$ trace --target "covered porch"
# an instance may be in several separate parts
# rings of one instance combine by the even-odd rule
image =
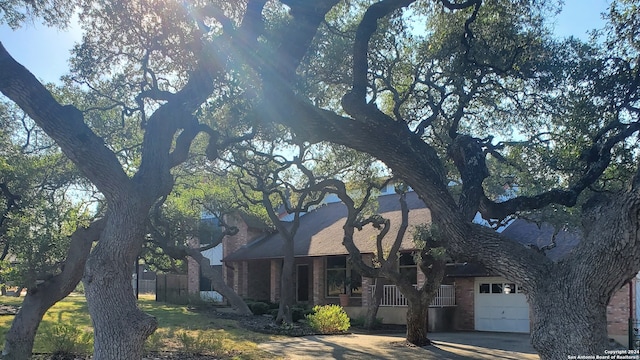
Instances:
[[[454,330],[454,312],[456,307],[455,296],[455,285],[441,285],[429,308],[428,316],[429,324],[429,331],[450,331]],[[384,285],[383,294],[377,316],[385,324],[391,324],[402,325],[406,324],[406,315],[408,307],[408,303],[406,298],[398,289],[395,285]],[[351,318],[365,317],[367,311],[367,307],[375,290],[375,284],[368,287],[367,295],[363,294],[362,302],[362,306],[347,306],[343,308]]]

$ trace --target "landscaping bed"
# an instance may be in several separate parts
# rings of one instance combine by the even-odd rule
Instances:
[[[306,322],[298,322],[288,325],[280,325],[276,324],[272,316],[268,315],[241,316],[235,315],[235,319],[232,314],[232,319],[239,321],[237,322],[244,328],[251,331],[267,334],[293,336],[304,336],[317,334]],[[223,318],[228,318],[231,314],[220,313],[213,315],[218,317],[222,314]]]

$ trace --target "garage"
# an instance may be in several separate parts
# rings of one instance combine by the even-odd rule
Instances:
[[[474,311],[475,329],[479,331],[511,332],[526,333],[530,332],[529,315],[529,308],[525,297],[518,285],[500,277],[484,277],[475,279],[474,300]]]

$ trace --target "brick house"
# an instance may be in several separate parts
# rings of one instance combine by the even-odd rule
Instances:
[[[294,245],[295,265],[294,285],[297,302],[311,305],[339,303],[339,294],[344,291],[343,284],[335,279],[350,278],[352,286],[349,305],[345,308],[350,315],[357,316],[365,312],[376,280],[359,276],[350,266],[342,240],[346,209],[339,201],[328,201],[302,217]],[[529,310],[523,290],[516,284],[492,274],[478,264],[449,264],[442,287],[430,310],[430,328],[439,329],[520,332],[529,333]],[[226,282],[240,295],[246,298],[275,302],[279,301],[283,238],[255,220],[241,214],[226,220],[240,228],[238,234],[223,240],[221,262]],[[608,309],[609,334],[621,342],[626,337],[629,312],[629,289],[627,284],[612,299]],[[504,230],[503,234],[525,245],[542,247],[548,243],[553,231],[550,226],[539,227],[523,220],[516,220]],[[386,285],[379,315],[386,323],[405,323],[406,299],[391,285]],[[380,215],[391,220],[391,227],[384,248],[389,248],[400,221],[398,197],[391,188],[378,197]],[[415,248],[409,230],[400,249],[399,270],[420,286],[425,278],[413,261],[412,252]],[[407,193],[410,227],[430,221],[430,212],[414,192]],[[356,232],[354,240],[367,262],[376,251],[374,238],[378,231],[366,226],[362,231]],[[569,252],[579,241],[577,234],[561,233],[556,236],[557,246],[546,254],[555,261]],[[197,270],[190,268],[190,276],[194,277]]]
[[[448,272],[448,277],[455,279],[456,306],[455,327],[460,330],[501,331],[529,332],[529,324],[528,306],[524,295],[517,284],[513,284],[508,280],[494,275],[478,264],[459,264]],[[640,308],[636,294],[639,290],[640,276],[625,285],[615,293],[607,307],[607,326],[609,337],[624,345],[628,345],[628,325],[630,316],[640,319],[638,312]],[[541,248],[550,243],[554,230],[549,224],[540,225],[520,219],[511,223],[502,233],[506,236],[519,242],[526,246],[534,246]],[[556,235],[556,246],[545,254],[556,262],[569,253],[580,241],[580,234],[573,232],[562,231]]]

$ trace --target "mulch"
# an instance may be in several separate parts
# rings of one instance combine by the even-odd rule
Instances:
[[[255,332],[275,335],[298,336],[304,336],[317,334],[310,326],[305,323],[299,322],[294,324],[283,326],[276,324],[271,315],[262,315],[244,316],[233,313],[216,311],[217,310],[206,310],[204,311],[195,309],[191,311],[204,312],[215,318],[236,320],[244,328]]]

